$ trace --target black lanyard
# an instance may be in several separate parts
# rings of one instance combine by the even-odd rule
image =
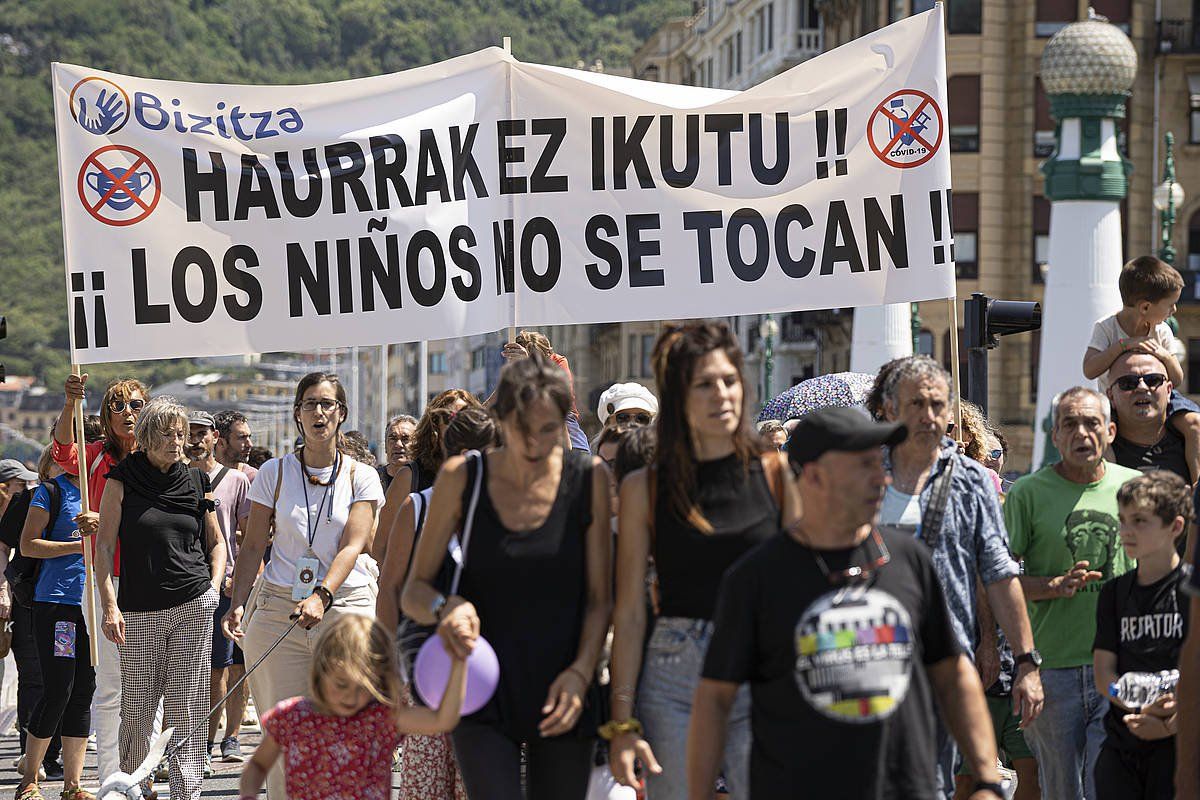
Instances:
[[[328,499],[327,521],[332,521],[332,509],[333,501],[329,497],[331,488],[335,486],[340,470],[341,456],[339,451],[336,456],[331,480],[327,483],[316,513],[316,526],[313,522],[313,515],[307,492],[307,486],[309,482],[309,477],[306,466],[303,461],[302,456],[297,456],[298,463],[301,467],[302,477],[302,487],[306,502],[306,513],[308,525],[307,540],[311,551],[315,541],[316,531],[319,526],[321,512]]]

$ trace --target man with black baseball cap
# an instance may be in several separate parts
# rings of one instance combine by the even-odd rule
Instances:
[[[830,408],[802,417],[786,448],[796,478],[788,490],[788,503],[802,502],[802,519],[746,555],[727,572],[720,589],[713,634],[693,706],[688,747],[689,800],[708,800],[723,748],[725,723],[739,684],[750,683],[752,700],[751,800],[789,800],[802,796],[869,800],[936,797],[934,693],[966,760],[979,779],[971,800],[1002,799],[994,740],[979,676],[958,644],[929,554],[913,537],[878,531],[876,524],[887,479],[881,447],[899,444],[908,434],[903,424],[877,424],[856,408]]]

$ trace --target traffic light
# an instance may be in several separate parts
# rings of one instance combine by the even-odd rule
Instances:
[[[0,314],[0,340],[6,338],[7,334],[7,326],[6,317]],[[6,374],[4,365],[0,362],[0,383],[4,383],[6,379]]]
[[[1042,312],[1039,302],[994,300],[977,291],[965,304],[964,346],[968,348],[981,348],[992,349],[998,346],[999,342],[997,337],[1033,331],[1040,329]]]
[[[966,398],[980,407],[986,415],[988,404],[987,351],[1000,345],[998,337],[1033,331],[1040,329],[1042,312],[1040,302],[995,300],[975,291],[965,305],[965,323],[962,342],[967,350],[967,385]]]

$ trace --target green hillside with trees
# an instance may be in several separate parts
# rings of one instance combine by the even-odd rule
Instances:
[[[688,12],[690,0],[207,0],[0,0],[0,313],[8,316],[9,337],[0,344],[0,360],[11,374],[34,374],[57,386],[68,366],[68,345],[60,215],[49,63],[63,61],[126,74],[174,80],[234,83],[308,83],[394,72],[499,44],[504,36],[511,36],[514,55],[525,61],[571,66],[601,59],[607,67],[623,67],[639,44],[667,18]],[[156,362],[139,365],[138,375],[159,383],[188,369],[185,363]],[[123,365],[106,365],[91,371],[101,379],[127,370]]]

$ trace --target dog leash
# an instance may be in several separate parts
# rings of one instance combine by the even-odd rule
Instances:
[[[244,673],[227,692],[193,728],[178,744],[171,747],[165,752],[160,762],[165,762],[176,756],[185,744],[198,732],[238,689],[248,678],[267,658],[276,647],[281,644],[284,640],[300,622],[300,615],[295,615],[291,624],[274,642],[250,668],[246,669]]]

